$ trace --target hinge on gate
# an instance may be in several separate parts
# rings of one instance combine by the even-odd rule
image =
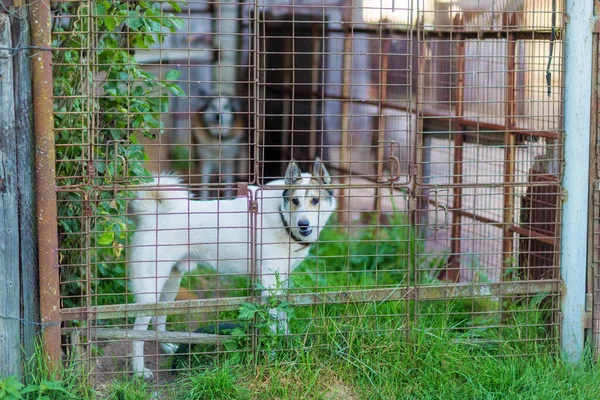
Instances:
[[[418,166],[416,163],[412,162],[410,162],[409,167],[409,173],[411,177],[416,177],[418,173]]]
[[[255,213],[259,212],[258,211],[258,204],[256,200],[251,200],[250,203],[250,212]]]
[[[84,202],[83,203],[83,210],[84,216],[89,217],[93,216],[93,212],[91,204],[89,200],[89,196],[87,192],[83,191]]]
[[[248,188],[248,184],[244,182],[238,182],[237,185],[237,196],[240,197],[248,197],[250,193],[249,189]]]
[[[584,325],[584,329],[592,329],[593,321],[593,294],[589,293],[586,293],[585,298],[585,308]]]

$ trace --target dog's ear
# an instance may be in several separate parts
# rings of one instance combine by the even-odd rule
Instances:
[[[316,157],[315,162],[313,166],[312,173],[312,177],[315,179],[319,179],[322,183],[326,184],[330,184],[331,182],[331,178],[323,163],[322,162],[319,157]]]
[[[287,170],[286,171],[284,179],[284,183],[287,185],[291,185],[296,181],[302,179],[300,170],[298,166],[294,160],[292,160],[288,166]]]

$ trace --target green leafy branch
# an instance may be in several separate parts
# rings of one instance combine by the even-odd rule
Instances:
[[[61,2],[53,23],[53,66],[56,157],[56,176],[59,187],[75,188],[60,192],[58,196],[59,230],[61,241],[60,261],[63,266],[63,295],[67,296],[65,306],[77,306],[84,295],[97,294],[97,304],[124,302],[120,294],[126,291],[117,278],[125,277],[124,251],[131,230],[127,214],[127,201],[134,195],[118,186],[121,181],[133,185],[148,180],[150,175],[143,165],[147,157],[138,139],[139,135],[154,138],[163,132],[164,125],[160,117],[169,111],[169,97],[185,95],[176,82],[181,72],[171,69],[161,78],[144,69],[135,56],[135,49],[149,49],[154,45],[164,43],[166,35],[184,27],[183,20],[163,10],[164,3],[141,1],[101,1]],[[182,10],[177,2],[168,2],[175,11]],[[94,285],[87,287],[84,282],[95,278]]]

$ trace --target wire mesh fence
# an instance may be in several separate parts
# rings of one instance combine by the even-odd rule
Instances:
[[[324,1],[118,2],[87,1],[53,2],[54,83],[61,278],[61,311],[68,352],[85,361],[99,383],[131,370],[165,384],[178,372],[227,359],[269,359],[302,343],[323,344],[331,334],[352,325],[362,331],[397,333],[400,341],[414,328],[443,325],[457,337],[491,352],[511,343],[523,354],[555,352],[558,341],[560,221],[561,201],[564,1],[551,0],[493,1]]]

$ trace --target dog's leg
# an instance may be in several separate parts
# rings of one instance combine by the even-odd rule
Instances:
[[[232,187],[233,182],[234,183],[235,179],[234,175],[235,171],[235,160],[227,160],[222,163],[223,183],[227,184],[226,185],[227,189],[225,193],[227,197],[234,196],[236,195]]]
[[[159,299],[162,302],[167,302],[174,301],[180,285],[182,277],[181,273],[177,269],[173,269],[172,273],[165,283]],[[166,331],[166,323],[167,315],[161,315],[156,317],[155,330],[162,332]],[[176,351],[178,346],[174,344],[161,342],[160,345],[163,351],[168,354],[172,354]]]
[[[132,287],[135,293],[135,299],[136,303],[157,303],[158,300],[168,278],[160,273],[157,277],[151,276],[135,277],[132,283]],[[133,350],[132,367],[135,374],[149,380],[153,377],[153,373],[144,366],[144,341],[132,341]],[[134,330],[144,331],[147,330],[151,317],[149,316],[137,316],[134,325]],[[140,271],[155,271],[155,263],[137,263],[136,268]],[[159,271],[164,269],[159,266]]]
[[[201,162],[201,167],[200,171],[201,177],[201,198],[208,198],[210,194],[209,190],[208,190],[211,179],[211,174],[213,169],[212,166],[213,160],[203,159],[199,162]]]

